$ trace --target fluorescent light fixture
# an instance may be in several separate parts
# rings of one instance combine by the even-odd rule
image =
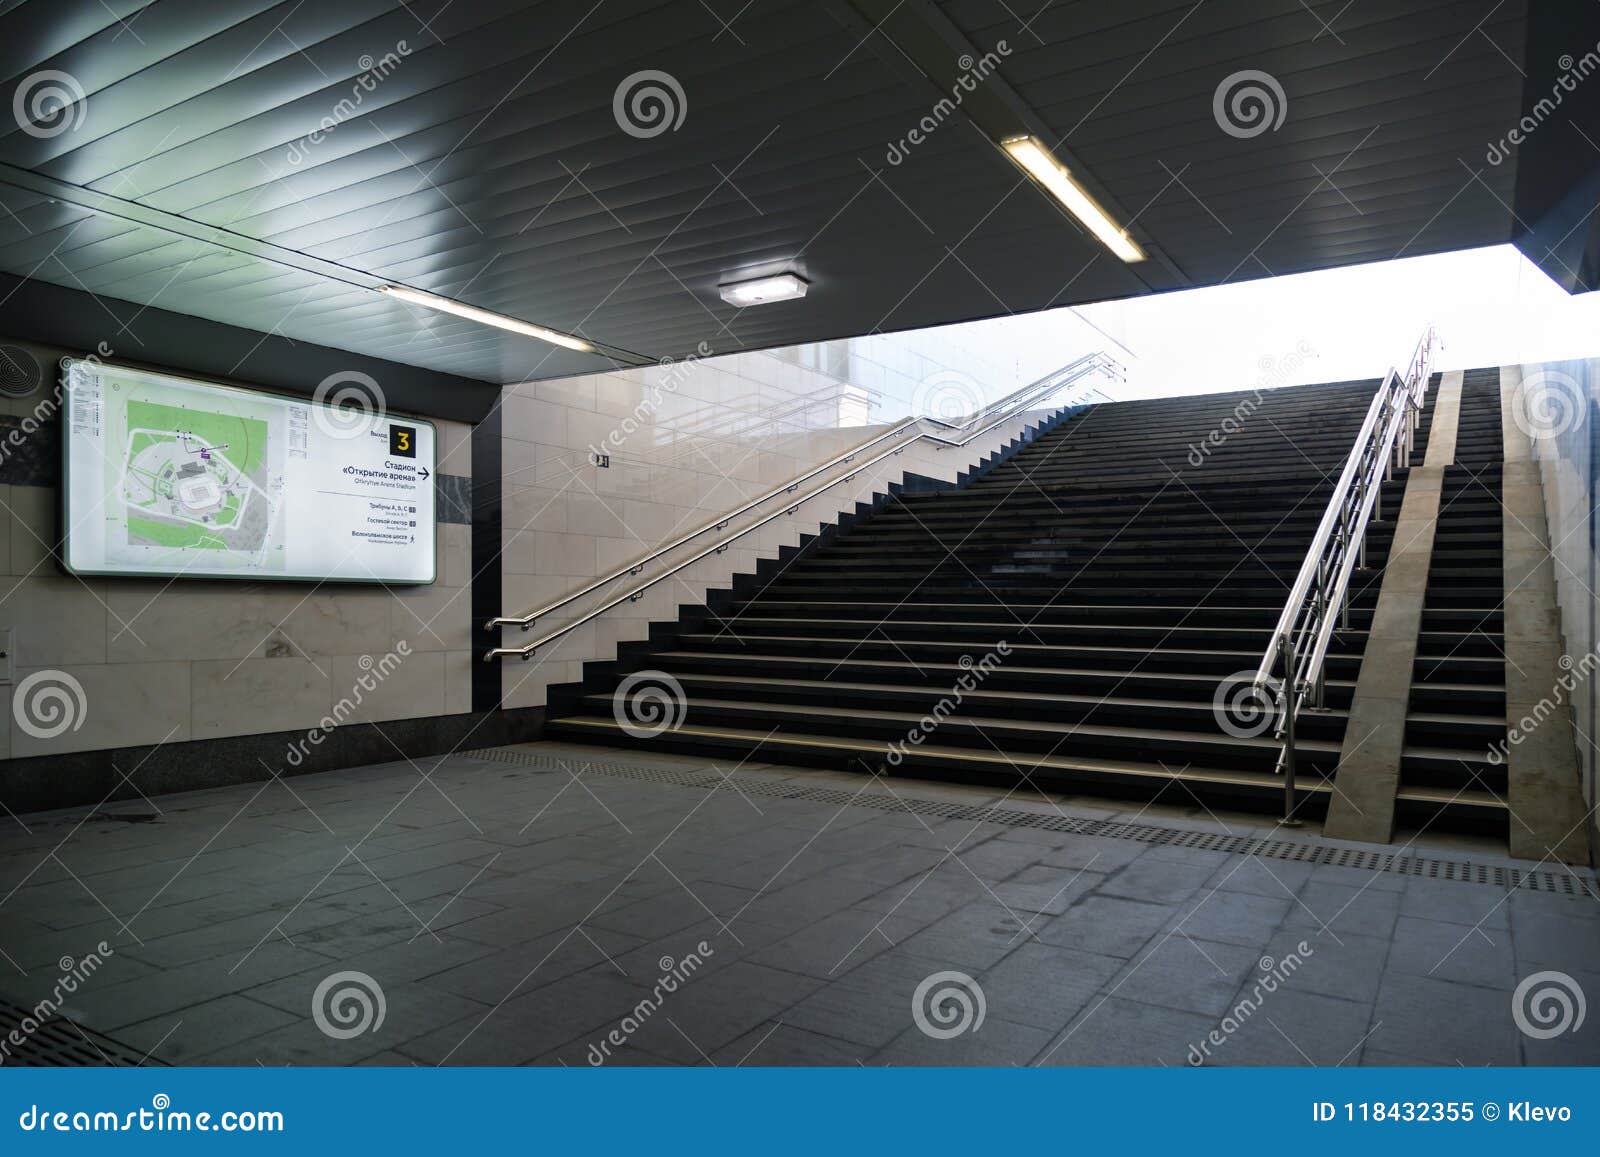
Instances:
[[[542,327],[403,286],[389,285],[380,288],[380,292],[415,305],[448,313],[482,324],[499,328],[580,352],[594,352],[595,347],[587,341]]]
[[[1125,262],[1132,263],[1145,260],[1147,254],[1108,215],[1036,138],[1025,135],[1003,139],[1001,146],[1016,164],[1036,181],[1094,234],[1108,249]]]
[[[743,307],[777,301],[801,298],[806,295],[809,282],[793,273],[782,274],[720,285],[719,292],[723,301],[736,306]]]

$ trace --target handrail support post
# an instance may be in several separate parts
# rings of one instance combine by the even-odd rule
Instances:
[[[1282,757],[1284,780],[1284,826],[1300,826],[1301,821],[1294,816],[1297,807],[1296,786],[1296,747],[1295,726],[1298,704],[1298,686],[1293,645],[1289,638],[1284,637],[1279,641],[1284,671],[1281,701],[1283,716],[1283,752]]]

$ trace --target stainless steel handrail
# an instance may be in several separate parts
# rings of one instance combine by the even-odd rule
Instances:
[[[1295,822],[1295,723],[1301,707],[1308,702],[1313,710],[1322,709],[1325,693],[1324,661],[1335,629],[1348,624],[1350,578],[1356,567],[1366,568],[1366,531],[1375,512],[1381,521],[1381,486],[1409,461],[1426,396],[1437,338],[1433,325],[1427,326],[1404,372],[1391,368],[1375,394],[1252,681],[1260,705],[1275,714],[1275,737],[1283,743],[1278,769],[1285,779],[1285,821]]]
[[[484,656],[484,662],[514,655],[529,660],[537,650],[612,609],[627,602],[635,601],[653,586],[701,560],[726,550],[739,538],[797,510],[800,504],[823,493],[837,485],[851,481],[864,470],[889,457],[901,454],[914,442],[924,440],[939,443],[939,448],[964,446],[1004,424],[1040,399],[1029,387],[1021,401],[990,423],[960,439],[947,438],[937,433],[920,433],[905,443],[882,451],[848,474],[831,480],[806,495],[739,530],[724,540],[705,549],[650,578],[633,589],[613,598],[521,647],[502,647],[490,649]],[[1064,371],[1058,371],[1045,379],[1051,383],[1045,396],[1055,393],[1072,382],[1057,380]],[[1091,357],[1101,358],[1120,373],[1121,366],[1101,353]],[[964,429],[965,425],[959,426],[938,422],[950,429]],[[518,622],[514,619],[497,622]]]
[[[624,577],[638,575],[651,562],[708,532],[727,528],[730,523],[779,495],[794,493],[802,484],[840,465],[850,463],[863,452],[924,422],[950,430],[966,430],[1003,407],[1015,413],[1016,406],[1034,403],[1098,369],[1120,379],[1124,367],[1100,350],[1079,358],[975,412],[959,424],[932,417],[910,417],[878,435],[760,495],[659,547],[609,574],[599,578],[549,604],[521,616],[496,616],[484,625],[489,632],[504,626],[518,626],[525,631],[540,619]],[[953,443],[933,435],[917,435]]]

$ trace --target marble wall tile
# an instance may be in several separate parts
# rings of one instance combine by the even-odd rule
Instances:
[[[19,723],[17,715],[28,711],[12,702],[11,758],[21,758],[77,751],[183,741],[192,737],[190,722],[191,692],[191,664],[184,661],[164,662],[74,664],[64,669],[82,690],[82,709],[73,717],[78,725],[54,736],[30,735]],[[36,668],[19,666],[16,673],[18,682],[10,689],[13,697]],[[43,721],[37,714],[27,717]]]
[[[446,713],[444,652],[414,650],[392,666],[387,675],[380,676],[387,653],[356,656],[336,656],[329,663],[332,711],[343,701],[349,704],[348,721],[353,722],[380,722],[386,720],[435,716]]]
[[[0,579],[0,627],[10,627],[13,631],[15,661],[19,667],[70,666],[106,663],[109,634],[123,631],[122,638],[129,638],[140,628],[132,608],[116,616],[107,610],[106,585],[98,580],[85,580],[53,573],[36,573],[34,577]]]
[[[390,619],[384,647],[392,647],[394,641],[405,639],[414,650],[468,651],[471,647],[471,598],[469,589],[434,584],[427,586],[396,588],[388,604]]]
[[[381,588],[375,589],[364,586],[340,588],[325,586],[298,600],[276,631],[270,645],[280,636],[285,637],[295,649],[311,656],[360,654],[387,649],[392,640],[390,609],[395,595]]]
[[[563,532],[569,529],[568,509],[569,495],[560,489],[549,487],[507,487],[502,495],[502,525],[506,531],[534,530]]]
[[[571,409],[553,402],[543,401],[508,392],[503,398],[503,427],[508,434],[513,434],[521,440],[559,446],[567,446],[567,418]]]
[[[328,709],[330,688],[329,662],[287,656],[273,659],[211,660],[192,663],[191,738],[200,739],[310,727]]]
[[[437,435],[436,458],[436,470],[440,473],[469,477],[472,473],[471,438],[471,425],[464,422],[442,421],[434,423]]]
[[[246,585],[209,582],[195,586],[109,579],[106,599],[111,612],[107,654],[111,662],[263,658],[277,633],[305,596],[300,588],[263,584]]]

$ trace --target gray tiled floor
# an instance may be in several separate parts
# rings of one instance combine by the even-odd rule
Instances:
[[[996,798],[992,791],[762,766],[741,767],[716,791],[581,771],[602,751],[539,745],[570,764],[549,770],[456,756],[176,796],[100,809],[26,817],[0,837],[0,996],[28,1007],[52,992],[64,968],[107,945],[99,970],[69,995],[60,1013],[169,1063],[587,1064],[604,1052],[610,1064],[1184,1064],[1203,1054],[1211,1064],[1600,1064],[1600,1015],[1547,1040],[1518,1031],[1511,993],[1530,974],[1561,971],[1592,1000],[1600,998],[1600,905],[1593,900],[1341,868],[796,799],[738,787],[782,781],[968,803]],[[383,992],[383,1021],[341,1039],[327,1034],[312,1014],[317,987],[338,972],[362,972]],[[1221,832],[1264,820],[1138,808],[1146,821]],[[1007,808],[1116,815],[1104,802],[1010,797]],[[1440,856],[1499,859],[1453,841]],[[687,960],[698,964],[687,980],[661,982]],[[701,766],[697,761],[661,756],[663,767]],[[934,995],[914,1015],[919,986]]]

